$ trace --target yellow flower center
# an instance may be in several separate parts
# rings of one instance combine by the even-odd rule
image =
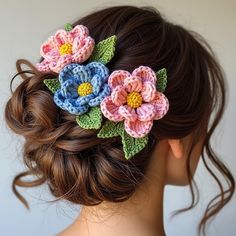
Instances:
[[[69,43],[64,43],[64,44],[60,46],[59,51],[60,55],[71,54],[72,54],[72,45]]]
[[[129,93],[127,96],[127,105],[131,107],[132,108],[137,108],[141,106],[142,104],[142,97],[139,93],[134,91],[134,92]]]
[[[91,94],[93,92],[93,88],[91,84],[92,83],[85,82],[81,84],[78,86],[78,94],[81,96],[85,96]]]

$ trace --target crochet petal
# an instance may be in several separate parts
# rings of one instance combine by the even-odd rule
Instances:
[[[87,27],[83,25],[77,25],[69,32],[72,37],[74,38],[78,37],[82,39],[83,38],[87,37],[89,35],[89,31]]]
[[[104,84],[103,87],[98,96],[93,99],[90,100],[88,104],[92,107],[97,106],[100,104],[103,99],[109,95],[110,95],[111,91],[110,87],[106,84]]]
[[[39,71],[43,71],[48,72],[50,71],[49,62],[47,60],[43,60],[41,63],[37,63],[36,66],[36,67]]]
[[[55,40],[58,44],[58,50],[59,48],[62,44],[68,43],[72,44],[73,42],[73,37],[68,32],[63,29],[59,29],[61,30],[58,30],[55,34],[54,38]]]
[[[95,74],[91,80],[91,83],[93,87],[93,93],[96,95],[98,95],[100,91],[102,85],[102,81],[99,75]]]
[[[139,66],[139,67],[135,69],[132,73],[132,75],[137,76],[139,76],[142,80],[142,82],[149,81],[155,84],[156,84],[157,79],[155,73],[150,67],[146,66]]]
[[[66,97],[62,96],[61,91],[60,89],[58,90],[54,93],[54,101],[56,104],[58,106],[63,109],[65,109],[64,106],[65,98]]]
[[[60,90],[57,90],[54,94],[54,100],[55,104],[61,108],[61,109],[66,110],[70,113],[72,114],[79,115],[83,114],[83,113],[87,112],[87,111],[89,107],[87,104],[79,106],[76,103],[76,99],[65,99],[62,95]]]
[[[61,108],[61,109],[66,110],[72,114],[79,115],[84,113],[88,110],[89,106],[87,104],[85,105],[78,106],[76,103],[76,99],[66,99],[61,95],[61,91],[59,90],[54,93],[54,100],[55,104]]]
[[[87,60],[91,55],[93,51],[95,43],[94,39],[89,36],[88,35],[81,43],[80,40],[82,39],[75,39],[72,46],[72,53],[73,51],[72,58],[72,62],[82,63],[83,62]]]
[[[120,85],[119,85],[115,87],[111,94],[112,101],[115,105],[119,106],[125,103],[126,103],[127,93],[124,87]]]
[[[80,82],[81,83],[87,82],[91,82],[91,74],[90,70],[88,70],[85,66],[77,64],[76,64],[77,66],[72,69],[73,75],[73,77],[78,79]]]
[[[142,81],[140,77],[134,76],[128,76],[130,77],[126,77],[124,80],[124,87],[125,87],[127,92],[134,92],[132,91],[140,92],[142,89]]]
[[[86,70],[84,66],[82,65],[72,63],[68,65],[67,65],[60,71],[59,78],[60,83],[62,83],[67,80],[71,78],[75,78],[81,82],[79,83],[86,82],[90,81],[90,77],[91,77],[90,71]]]
[[[56,45],[48,40],[48,41],[42,44],[40,48],[40,53],[42,57],[49,61],[58,59],[60,56],[59,52],[57,48],[57,45]]]
[[[134,121],[126,120],[124,122],[124,127],[126,132],[131,136],[135,138],[139,138],[143,137],[147,135],[151,129],[153,124],[153,121],[142,121],[138,120]]]
[[[100,76],[100,80],[101,79],[103,83],[107,81],[109,73],[109,70],[103,63],[97,62],[94,61],[94,62],[89,63],[85,66],[87,70],[89,70],[91,74],[92,77],[97,74],[98,75]]]
[[[117,70],[113,71],[110,75],[108,79],[108,83],[111,88],[113,89],[117,86],[119,85],[123,85],[124,83],[124,79],[129,76],[131,75],[128,71],[122,70]]]
[[[167,112],[169,108],[169,102],[167,98],[163,93],[159,92],[158,93],[157,91],[156,96],[152,102],[150,103],[154,105],[155,109],[155,115],[154,119],[157,120],[162,118]]]
[[[80,106],[83,105],[88,104],[89,101],[95,97],[95,95],[93,94],[88,94],[90,95],[82,96],[78,97],[76,101],[76,106]]]
[[[60,48],[59,47],[59,44],[55,38],[54,36],[49,36],[48,40],[44,43],[46,44],[46,43],[50,44],[51,48],[56,49]]]
[[[83,40],[81,40],[81,39],[77,37],[77,38],[74,39],[72,46],[72,53],[75,54],[80,50],[82,49],[80,48],[82,48],[84,44]]]
[[[137,111],[138,119],[141,121],[146,121],[153,120],[153,119],[155,115],[156,114],[154,105],[150,104],[144,104],[146,103],[142,104],[138,109],[137,107],[136,113]]]
[[[137,119],[137,115],[135,111],[136,110],[132,108],[127,105],[121,105],[119,108],[118,113],[119,111],[119,114],[123,116],[125,120],[129,120],[134,121]]]
[[[87,104],[79,106],[77,106],[76,101],[76,99],[66,99],[64,103],[64,109],[68,111],[72,114],[79,115],[86,113],[88,111],[89,107]]]
[[[61,95],[66,98],[77,98],[78,96],[78,94],[77,89],[78,85],[77,81],[76,81],[72,79],[69,79],[67,80],[61,84],[61,89],[60,87],[61,93]]]
[[[67,80],[73,77],[74,76],[73,69],[77,67],[78,65],[78,67],[81,65],[73,64],[68,64],[70,65],[66,65],[60,72],[59,75],[59,79],[60,83],[62,83]]]
[[[147,81],[143,83],[143,88],[141,92],[142,99],[146,102],[150,102],[155,98],[156,94],[156,86],[152,83],[148,81]]]
[[[57,73],[59,73],[62,69],[65,66],[71,63],[71,57],[73,57],[69,54],[68,54],[61,56],[57,59],[59,60],[53,61],[49,64],[51,70]]]
[[[102,100],[100,105],[101,109],[102,112],[105,117],[115,122],[122,121],[124,119],[123,116],[121,116],[118,112],[119,107],[115,105],[112,101],[111,97],[109,96],[107,97],[106,97]]]

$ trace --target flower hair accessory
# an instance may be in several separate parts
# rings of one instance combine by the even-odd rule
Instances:
[[[41,63],[37,64],[37,68],[41,71],[53,71],[57,73],[66,65],[72,63],[81,63],[88,59],[92,52],[93,51],[95,42],[89,35],[89,31],[86,27],[82,25],[78,25],[74,27],[71,31],[67,24],[66,30],[62,29],[57,31],[54,36],[49,37],[49,39],[44,43],[42,45],[40,49],[40,54],[44,59]]]
[[[74,115],[76,121],[79,126],[85,129],[99,129],[97,136],[100,138],[108,138],[120,136],[122,141],[125,158],[129,159],[142,150],[148,144],[148,135],[153,125],[154,120],[158,120],[165,116],[169,108],[169,102],[164,93],[167,83],[167,72],[165,68],[159,70],[155,72],[148,66],[140,65],[131,72],[124,70],[116,70],[111,73],[106,65],[114,56],[116,41],[117,39],[115,35],[96,43],[93,38],[89,36],[89,31],[87,27],[83,25],[78,25],[73,28],[71,24],[67,24],[64,29],[59,30],[44,43],[39,51],[44,60],[36,65],[37,69],[44,72],[52,71],[58,73],[58,78],[52,79],[45,79],[44,83],[53,94],[53,98],[56,105],[62,109]],[[103,117],[107,118],[103,124]]]

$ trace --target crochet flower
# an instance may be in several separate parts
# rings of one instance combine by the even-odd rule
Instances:
[[[54,94],[54,102],[61,108],[71,113],[71,114],[80,115],[88,111],[89,107],[93,107],[98,106],[103,99],[111,93],[111,90],[107,83],[109,72],[108,68],[103,64],[99,62],[92,62],[85,65],[75,64],[71,64],[67,65],[60,71],[59,76],[60,87]]]
[[[88,28],[82,25],[77,25],[69,32],[63,29],[57,31],[54,36],[50,36],[48,40],[44,43],[42,45],[40,49],[40,53],[44,60],[36,65],[37,69],[40,71],[53,71],[57,73],[66,65],[70,63],[81,63],[87,60],[91,55],[94,48],[95,43],[93,39],[89,36],[89,32]]]
[[[151,129],[153,124],[153,120],[161,119],[167,112],[169,108],[169,102],[165,95],[156,89],[157,79],[155,72],[150,67],[144,66],[140,66],[131,73],[124,70],[116,70],[111,73],[108,79],[108,84],[111,88],[111,95],[104,98],[100,105],[103,115],[114,122],[124,121],[124,129],[129,135],[135,138],[141,138],[148,134]]]

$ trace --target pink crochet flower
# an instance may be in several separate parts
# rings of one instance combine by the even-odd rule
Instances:
[[[124,70],[116,70],[111,73],[108,79],[108,84],[111,88],[112,91],[110,96],[105,97],[101,103],[101,110],[105,117],[115,122],[124,121],[124,128],[129,135],[135,138],[141,138],[148,134],[151,129],[153,124],[153,120],[161,119],[167,112],[169,108],[169,102],[166,96],[162,92],[157,91],[156,86],[157,80],[155,72],[149,66],[140,66],[132,72],[132,74]]]
[[[46,42],[42,44],[40,51],[41,56],[45,59],[40,63],[36,64],[37,69],[40,71],[53,71],[57,73],[66,65],[72,63],[81,63],[88,59],[92,53],[95,43],[93,39],[89,36],[89,32],[88,28],[82,25],[77,25],[69,32],[63,29],[57,31],[54,36],[50,36]]]

